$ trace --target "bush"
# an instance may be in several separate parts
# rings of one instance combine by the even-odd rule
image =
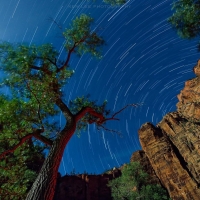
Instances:
[[[142,200],[168,200],[170,199],[165,189],[164,189],[159,185],[152,184],[148,184],[149,177],[147,173],[144,172],[139,162],[130,162],[132,163],[126,165],[122,170],[122,175],[119,177],[110,181],[109,181],[108,185],[111,189],[111,194],[114,200],[137,200],[135,199]]]

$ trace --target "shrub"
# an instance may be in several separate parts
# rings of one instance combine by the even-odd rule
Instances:
[[[139,162],[132,162],[123,167],[122,171],[122,175],[119,177],[110,181],[109,181],[108,185],[111,189],[111,194],[114,200],[137,200],[135,199],[142,200],[168,200],[170,199],[165,189],[163,189],[160,185],[152,184],[148,184],[149,177],[147,173],[142,169],[142,167]]]

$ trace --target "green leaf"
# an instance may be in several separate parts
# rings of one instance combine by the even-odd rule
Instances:
[[[159,185],[149,185],[148,182],[149,178],[148,174],[144,172],[141,165],[137,162],[131,162],[130,164],[126,164],[122,169],[122,174],[121,176],[110,181],[109,181],[108,185],[111,189],[111,194],[114,200],[125,199],[130,200],[139,199],[150,200],[148,199],[156,200],[169,199],[167,192]]]

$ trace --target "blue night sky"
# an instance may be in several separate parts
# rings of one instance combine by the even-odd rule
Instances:
[[[75,73],[63,90],[65,94],[65,100],[66,104],[75,97],[90,94],[92,99],[97,99],[100,103],[106,99],[108,102],[108,107],[114,112],[118,111],[127,104],[144,102],[142,106],[136,108],[130,107],[118,115],[121,121],[108,121],[107,128],[121,131],[122,138],[119,135],[104,131],[98,132],[94,125],[89,125],[87,132],[82,132],[79,139],[75,134],[67,145],[60,167],[60,171],[62,175],[69,173],[74,169],[78,173],[86,172],[99,174],[113,167],[117,167],[125,163],[129,162],[131,155],[134,151],[141,149],[138,137],[138,130],[143,123],[150,122],[156,125],[167,112],[176,111],[177,95],[183,87],[186,80],[194,77],[192,68],[200,57],[196,47],[197,41],[180,39],[167,21],[167,19],[172,13],[171,8],[172,0],[159,1],[157,0],[130,0],[123,6],[118,6],[112,7],[99,0],[95,2],[82,0],[0,0],[0,40],[18,43],[35,44],[52,43],[61,54],[60,58],[65,59],[67,55],[63,48],[64,41],[61,30],[51,19],[53,19],[64,29],[68,27],[71,20],[83,13],[88,14],[94,18],[93,29],[97,30],[99,35],[103,37],[107,44],[103,48],[103,58],[98,60],[86,54],[81,57],[73,56],[70,62],[70,67],[75,70]],[[62,116],[59,117],[62,125]]]

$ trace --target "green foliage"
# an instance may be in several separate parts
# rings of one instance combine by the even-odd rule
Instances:
[[[110,4],[113,6],[116,5],[122,5],[126,3],[126,0],[104,0],[105,3]]]
[[[200,35],[200,1],[198,0],[178,0],[173,3],[173,7],[172,8],[174,11],[173,15],[167,20],[171,23],[171,24],[177,31],[180,37],[188,39],[194,38]]]
[[[1,89],[7,88],[10,94],[6,96],[2,94],[3,89],[0,94],[0,154],[11,149],[19,143],[23,137],[34,132],[36,129],[44,130],[43,136],[52,141],[52,135],[56,136],[60,129],[57,116],[60,112],[60,108],[57,104],[57,100],[63,98],[62,88],[67,82],[74,72],[69,69],[68,63],[71,53],[77,52],[79,54],[88,53],[98,57],[100,56],[100,47],[103,43],[103,39],[89,29],[93,19],[86,15],[82,15],[74,20],[71,26],[71,29],[67,30],[63,33],[66,40],[66,49],[68,56],[66,61],[62,61],[58,59],[58,52],[49,44],[38,46],[33,45],[29,46],[20,44],[0,43],[0,70],[4,72],[4,76],[0,82]],[[0,199],[14,199],[12,200],[24,199],[27,192],[37,175],[44,159],[43,151],[48,147],[35,141],[29,140],[19,147],[12,153],[8,154],[5,158],[0,158]],[[73,115],[85,106],[90,106],[98,112],[109,113],[105,108],[106,102],[99,106],[94,101],[90,101],[87,97],[78,98],[71,104]],[[85,127],[88,122],[93,116],[86,115],[81,121],[78,126],[78,130]],[[58,121],[51,122],[53,118]]]
[[[170,200],[170,198],[168,196],[167,192],[159,185],[155,185],[151,184],[151,185],[142,186],[140,193],[140,197],[142,197],[139,199],[150,200]]]
[[[15,152],[16,153],[8,155],[5,160],[0,160],[0,199],[10,200],[11,199],[16,200],[20,200],[25,199],[27,193],[35,179],[41,167],[44,160],[44,156],[41,152],[43,151],[43,148],[38,146],[33,146],[32,142],[30,141],[29,140],[29,144],[25,144],[18,148]],[[9,141],[17,142],[17,139],[14,139],[10,138],[10,140],[4,140],[4,142],[3,143],[0,139],[0,152],[1,152],[6,150],[10,148]]]
[[[28,47],[24,45],[12,45],[8,43],[3,43],[0,45],[1,59],[1,70],[5,71],[5,76],[1,81],[1,87],[8,87],[11,95],[7,96],[0,94],[0,124],[1,128],[0,133],[0,153],[10,149],[19,143],[22,138],[36,129],[44,127],[45,131],[44,135],[48,137],[54,131],[58,129],[58,123],[49,123],[48,117],[57,115],[58,110],[55,106],[54,99],[56,94],[51,88],[51,84],[54,79],[53,75],[54,69],[52,66],[51,62],[46,59],[47,57],[52,59],[56,54],[50,45],[43,45],[39,47],[32,46]],[[27,193],[35,179],[44,160],[43,150],[47,148],[45,145],[37,144],[32,145],[25,143],[23,145],[17,148],[13,154],[9,154],[6,158],[0,160],[0,199],[17,199],[24,199]],[[43,72],[36,73],[30,66],[37,64],[39,67],[41,65],[46,67],[53,74],[48,75]],[[59,76],[63,74],[63,79],[71,75],[65,75],[66,71],[61,72]]]
[[[101,58],[100,47],[104,44],[104,40],[100,37],[98,36],[96,32],[91,31],[90,27],[93,20],[92,18],[84,14],[83,13],[80,17],[76,17],[73,21],[71,25],[70,29],[66,29],[64,33],[63,34],[66,40],[66,46],[65,44],[66,49],[70,50],[71,49],[75,46],[78,47],[74,50],[78,55],[82,55],[84,53],[89,53],[93,56],[100,58]]]
[[[12,91],[13,95],[22,97],[25,99],[29,99],[31,95],[37,95],[38,98],[45,101],[46,107],[51,107],[52,101],[54,101],[57,96],[58,91],[53,90],[53,84],[55,85],[57,82],[57,87],[60,88],[65,84],[67,79],[70,78],[74,71],[67,69],[63,69],[60,73],[56,73],[56,59],[58,54],[53,48],[51,44],[42,45],[37,47],[33,45],[32,46],[20,45],[12,45],[8,43],[2,43],[0,46],[1,63],[2,63],[1,69],[7,74],[6,78],[1,85],[7,85]],[[34,70],[33,66],[40,68],[40,70]],[[32,99],[36,101],[36,97]],[[48,100],[48,105],[46,104]],[[61,61],[58,63],[62,63]]]
[[[89,107],[93,108],[96,112],[101,113],[105,116],[109,115],[111,111],[106,108],[107,102],[108,101],[105,101],[100,105],[97,104],[97,101],[91,101],[89,98],[91,97],[88,95],[86,96],[78,97],[75,99],[71,101],[70,100],[69,107],[70,109],[73,114],[75,114],[79,112],[83,107]],[[80,135],[80,131],[83,130],[85,131],[87,129],[88,123],[88,122],[96,120],[95,119],[95,117],[87,113],[84,117],[81,118],[77,124],[76,132],[79,137]]]
[[[42,153],[45,147],[37,146],[33,146],[30,140],[28,145],[27,143],[16,149],[14,153],[9,155],[4,159],[0,159],[0,199],[11,199],[15,200],[20,199],[24,199],[26,195],[28,190],[34,181],[41,166],[44,160],[44,156]],[[31,116],[32,112],[31,104],[15,98],[11,99],[2,95],[0,97],[0,122],[1,126],[0,135],[0,153],[12,148],[15,145],[19,143],[20,139],[25,135],[33,131],[34,116]]]
[[[111,5],[112,6],[120,6],[126,3],[128,1],[126,0],[103,0],[103,2],[104,2]],[[91,1],[95,2],[97,0],[89,0],[87,1]]]
[[[121,199],[128,200],[133,200],[137,199],[148,200],[154,200],[169,199],[166,192],[161,186],[157,185],[150,185],[146,182],[148,182],[148,174],[144,172],[141,166],[138,162],[132,162],[123,167],[122,171],[122,175],[119,177],[110,181],[109,182],[108,186],[111,187],[112,196],[114,200],[123,200]]]

